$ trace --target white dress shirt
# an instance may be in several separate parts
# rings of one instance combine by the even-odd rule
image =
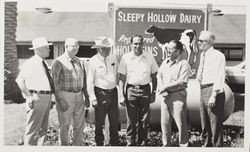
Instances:
[[[96,99],[96,97],[94,91],[94,86],[104,89],[112,89],[116,87],[117,81],[117,75],[118,63],[116,58],[117,57],[111,56],[106,57],[106,64],[105,66],[104,58],[98,52],[98,54],[92,57],[89,61],[87,81],[88,92],[90,97],[91,102],[92,101]]]
[[[25,84],[28,90],[32,90],[41,91],[39,90],[47,91],[51,91],[51,89],[48,78],[46,74],[46,72],[42,63],[43,59],[39,56],[37,55],[35,55],[29,59],[25,61],[21,67],[21,70],[17,78],[17,81],[25,81]]]
[[[225,68],[226,64],[225,62],[225,58],[224,54],[217,50],[212,47],[206,51],[201,53],[200,65],[201,63],[203,59],[202,60],[204,52],[205,54],[205,59],[204,63],[203,72],[201,69],[201,66],[200,66],[199,67],[197,74],[198,75],[202,72],[202,77],[201,81],[201,85],[205,84],[209,84],[213,83],[213,90],[216,91],[222,92],[224,91],[225,73]]]
[[[145,52],[140,55],[141,56],[136,56],[133,51],[132,51],[124,55],[123,56],[119,66],[118,73],[120,73],[126,75],[126,82],[133,85],[145,85],[151,82],[151,74],[153,74],[157,72],[158,68],[158,66],[152,54],[146,53]]]

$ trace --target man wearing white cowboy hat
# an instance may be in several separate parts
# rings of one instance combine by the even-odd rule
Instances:
[[[47,64],[44,59],[49,56],[49,45],[52,45],[52,43],[48,43],[47,39],[44,37],[38,37],[32,41],[33,47],[28,49],[34,50],[35,55],[23,63],[21,70],[16,80],[17,83],[22,91],[23,95],[26,99],[26,110],[27,114],[26,129],[24,137],[24,145],[43,145],[45,140],[48,126],[48,120],[50,111],[51,103],[51,97],[54,90],[54,85],[48,69]]]
[[[55,85],[56,109],[57,109],[60,126],[59,145],[69,145],[69,127],[73,121],[73,146],[82,146],[82,140],[83,136],[85,107],[89,107],[89,98],[87,93],[86,84],[86,78],[85,69],[80,59],[76,57],[79,47],[78,40],[74,38],[67,38],[65,41],[65,52],[60,56],[53,61],[52,66],[52,75]]]
[[[95,39],[95,44],[91,48],[97,49],[98,53],[89,60],[89,64],[87,82],[88,89],[92,105],[95,109],[95,140],[97,146],[103,146],[104,142],[103,127],[106,115],[108,115],[110,126],[109,125],[110,135],[110,142],[111,146],[115,146],[119,144],[118,131],[119,122],[118,99],[118,95],[116,86],[117,82],[117,77],[118,63],[115,57],[110,55],[110,51],[113,44],[111,38],[102,36]]]

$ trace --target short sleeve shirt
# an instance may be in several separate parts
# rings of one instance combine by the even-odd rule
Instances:
[[[178,59],[172,62],[168,59],[164,60],[161,65],[158,71],[157,78],[164,84],[162,84],[163,86],[168,85],[174,83],[178,81],[179,82],[184,82],[188,83],[189,77],[191,70],[189,63],[185,60],[179,60],[179,57]]]
[[[158,66],[152,54],[146,53],[145,52],[140,55],[141,56],[136,56],[133,51],[132,51],[124,55],[123,55],[118,69],[118,73],[120,73],[126,75],[126,82],[133,85],[145,85],[151,82],[151,74],[153,74],[157,72],[158,68]]]

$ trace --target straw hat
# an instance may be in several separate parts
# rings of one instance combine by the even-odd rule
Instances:
[[[41,48],[40,47],[52,45],[52,43],[48,43],[47,39],[44,37],[39,37],[37,38],[33,40],[32,41],[32,45],[34,46],[28,49],[33,50],[37,48]]]
[[[97,37],[95,40],[95,45],[94,45],[90,48],[96,48],[111,47],[113,44],[113,40],[110,38],[103,36],[99,36],[101,37]]]

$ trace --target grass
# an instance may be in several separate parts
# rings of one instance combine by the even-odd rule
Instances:
[[[23,137],[25,130],[26,117],[25,108],[25,103],[21,104],[4,104],[4,145],[17,145],[19,139]],[[54,126],[58,126],[59,124],[57,117],[57,113],[54,106],[54,108],[50,111],[49,124]]]
[[[26,115],[25,110],[25,103],[23,104],[4,104],[4,145],[10,146],[17,145],[18,145],[18,141],[23,137],[25,130]],[[224,125],[230,126],[234,126],[243,128],[244,126],[244,111],[240,109],[239,109],[233,113],[224,123]],[[57,129],[59,125],[59,123],[57,117],[57,113],[54,107],[50,112],[49,122],[49,126],[51,126]],[[237,140],[233,146],[234,147],[243,147],[244,145],[244,137],[239,137],[241,138],[237,138]],[[158,133],[157,138],[157,140],[161,140]],[[153,136],[154,136],[155,132],[153,132],[149,134]],[[49,144],[52,145],[56,145],[54,144]]]

